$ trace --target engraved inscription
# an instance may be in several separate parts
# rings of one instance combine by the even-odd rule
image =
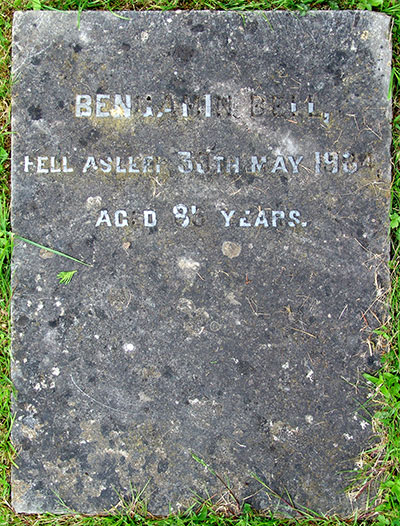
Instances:
[[[178,119],[205,118],[228,118],[237,115],[240,107],[244,106],[245,114],[257,119],[267,116],[290,118],[301,116],[318,117],[327,125],[330,121],[330,111],[322,110],[310,95],[305,103],[294,99],[283,101],[265,94],[250,92],[244,100],[238,100],[231,94],[187,94],[180,96],[171,93],[165,94],[148,94],[144,95],[130,94],[107,94],[103,93],[91,94],[76,94],[74,104],[74,116],[78,118],[113,119],[131,119],[135,118],[152,119],[159,119],[167,117]]]
[[[259,177],[277,174],[299,174],[301,169],[308,170],[311,165],[314,173],[318,175],[325,172],[330,172],[334,174],[353,174],[357,172],[360,166],[369,166],[371,162],[371,155],[363,156],[358,161],[355,154],[350,151],[340,152],[335,151],[306,153],[293,155],[281,154],[276,155],[266,154],[243,154],[231,156],[223,154],[183,151],[179,151],[170,159],[161,158],[155,155],[145,154],[133,155],[125,157],[119,156],[113,157],[109,156],[101,157],[90,155],[86,157],[81,165],[74,167],[68,156],[61,156],[43,155],[35,157],[28,155],[24,156],[23,167],[24,173],[50,174],[55,173],[69,174],[77,171],[83,174],[103,173],[117,175],[121,174],[134,176],[154,173],[158,174],[166,170],[183,175],[189,174],[202,175],[229,175],[252,174]]]
[[[240,227],[244,228],[253,227],[275,228],[285,226],[292,228],[299,226],[303,228],[307,227],[307,221],[302,220],[300,210],[274,210],[270,207],[264,208],[260,205],[241,212],[233,209],[219,210],[215,207],[206,210],[196,205],[187,205],[180,203],[172,207],[166,222],[173,222],[177,225],[186,228],[190,226],[200,227],[211,222],[225,228]],[[145,210],[141,211],[121,209],[112,212],[103,208],[99,213],[95,225],[96,227],[105,226],[109,227],[114,226],[119,228],[140,225],[150,228],[157,226],[159,216],[156,210]]]

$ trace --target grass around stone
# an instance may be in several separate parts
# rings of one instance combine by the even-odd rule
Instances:
[[[280,525],[357,526],[377,525],[400,526],[400,262],[399,258],[400,250],[400,4],[397,0],[186,0],[0,0],[0,261],[1,265],[0,278],[0,525],[33,526],[126,526],[136,524],[146,526],[161,526],[206,524],[210,526],[276,526]],[[246,504],[239,509],[232,506],[232,495],[226,492],[226,501],[199,498],[190,510],[178,516],[156,518],[147,513],[146,505],[133,490],[131,502],[123,502],[107,515],[92,517],[77,515],[54,516],[50,515],[16,516],[10,506],[10,465],[18,460],[10,440],[10,431],[13,419],[10,409],[11,384],[10,379],[10,301],[12,294],[10,282],[12,243],[9,220],[10,182],[10,104],[11,80],[10,76],[12,15],[14,10],[53,9],[82,11],[88,9],[120,10],[129,9],[211,9],[240,11],[278,9],[298,9],[300,17],[312,9],[363,9],[383,12],[393,17],[393,68],[391,89],[393,100],[393,182],[391,220],[392,257],[390,264],[392,275],[392,289],[388,294],[390,319],[379,331],[379,336],[387,342],[387,352],[382,358],[382,369],[376,376],[367,378],[371,385],[370,412],[374,430],[380,442],[360,457],[358,478],[355,484],[355,492],[367,494],[374,485],[379,487],[377,501],[371,501],[371,512],[365,516],[342,519],[335,517],[322,517],[302,509],[295,513],[294,519],[282,519],[272,514],[258,515]],[[286,500],[291,498],[283,495]]]

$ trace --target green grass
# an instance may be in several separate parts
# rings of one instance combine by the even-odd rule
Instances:
[[[126,526],[136,524],[146,526],[161,526],[206,524],[210,526],[273,526],[284,525],[353,526],[381,525],[400,526],[400,267],[399,257],[400,249],[400,0],[225,0],[28,0],[0,0],[0,250],[0,457],[0,525],[31,526]],[[12,248],[12,237],[4,233],[9,231],[10,123],[10,47],[12,14],[14,10],[37,9],[83,10],[88,9],[153,9],[164,10],[177,9],[225,9],[234,10],[275,9],[297,9],[304,13],[311,9],[372,9],[393,16],[393,70],[391,90],[393,97],[394,120],[393,125],[393,184],[391,217],[392,235],[392,289],[390,295],[390,321],[380,331],[379,336],[387,341],[388,349],[382,361],[382,370],[374,378],[370,377],[373,395],[372,404],[374,429],[380,438],[380,443],[362,455],[364,467],[359,474],[358,489],[367,492],[372,484],[379,483],[377,506],[372,505],[370,514],[346,520],[335,518],[318,517],[301,509],[296,519],[282,519],[272,516],[258,516],[246,505],[237,517],[221,512],[234,509],[226,503],[217,514],[215,505],[208,501],[198,504],[180,516],[157,519],[147,513],[145,505],[137,495],[108,516],[96,517],[72,516],[16,516],[9,505],[10,497],[9,472],[15,455],[9,436],[12,420],[10,409],[10,395],[12,388],[9,378],[10,366],[10,317],[9,306],[12,292],[10,288],[10,260]]]

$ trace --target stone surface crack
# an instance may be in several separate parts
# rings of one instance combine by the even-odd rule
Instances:
[[[70,377],[73,384],[78,390],[79,392],[88,398],[92,401],[103,407],[107,409],[111,409],[111,410],[126,414],[128,414],[128,412],[108,405],[101,402],[97,400],[88,394],[79,387],[76,383],[72,375],[70,373]]]

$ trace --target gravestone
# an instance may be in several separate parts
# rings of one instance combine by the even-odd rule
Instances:
[[[82,12],[27,12],[15,14],[13,45],[12,225],[16,235],[76,258],[88,266],[16,238],[13,262],[13,381],[17,391],[13,440],[19,454],[12,475],[12,502],[17,512],[101,512],[129,497],[132,488],[143,490],[153,513],[163,514],[186,507],[194,495],[227,495],[225,486],[203,463],[227,480],[236,496],[258,507],[291,511],[265,487],[315,511],[345,513],[363,506],[362,496],[346,491],[362,451],[372,445],[373,433],[365,407],[368,392],[362,373],[377,370],[382,350],[373,330],[382,321],[388,280],[388,218],[390,179],[390,18],[373,12],[315,12],[303,16],[287,12],[224,13],[220,12]],[[59,283],[59,273],[77,270],[69,284]]]

